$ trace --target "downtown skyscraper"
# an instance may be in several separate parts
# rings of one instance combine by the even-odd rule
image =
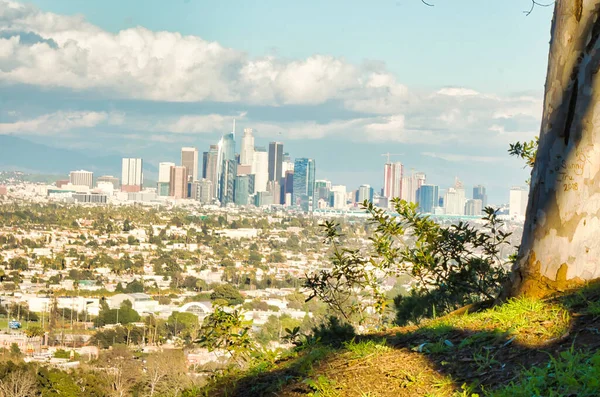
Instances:
[[[283,175],[282,171],[283,155],[283,143],[279,142],[270,142],[269,146],[268,159],[268,175],[269,181],[279,182]]]
[[[482,204],[482,206],[484,209],[487,205],[487,197],[486,190],[485,186],[481,185],[477,185],[473,187],[473,199],[477,200],[481,200]]]
[[[401,162],[397,162],[393,163],[389,162],[384,165],[384,181],[383,196],[390,200],[396,197],[401,197],[402,191],[403,165]]]
[[[122,165],[121,190],[125,192],[140,192],[142,188],[143,182],[143,170],[142,172],[143,163],[141,158],[122,158]]]
[[[235,152],[235,121],[234,119],[233,131],[222,136],[218,146],[218,185],[218,198],[222,205],[225,205],[234,201],[234,185],[237,172],[237,164]]]
[[[181,153],[181,166],[186,168],[188,182],[192,182],[198,180],[198,150],[193,147],[183,147]]]
[[[314,159],[300,158],[295,160],[294,166],[292,198],[292,205],[301,207],[305,211],[311,212],[314,208],[315,196],[315,176],[316,168]]]
[[[211,195],[211,199],[218,196],[218,189],[217,191],[219,185],[218,181],[219,165],[218,161],[219,157],[219,145],[210,145],[209,151],[203,153],[202,178],[207,180],[211,182],[211,187],[212,191]]]
[[[253,128],[245,128],[241,143],[240,156],[240,165],[252,165],[254,161],[254,143]]]

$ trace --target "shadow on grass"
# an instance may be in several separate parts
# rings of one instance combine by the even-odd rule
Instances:
[[[268,368],[257,368],[247,373],[222,378],[205,394],[213,396],[298,396],[311,394],[321,396],[376,396],[453,395],[456,391],[470,397],[471,392],[490,392],[517,380],[528,369],[535,366],[543,367],[563,351],[596,350],[600,345],[600,286],[596,284],[546,301],[520,300],[478,313],[440,318],[419,327],[393,329],[385,333],[355,336],[348,334],[333,343],[316,343]]]

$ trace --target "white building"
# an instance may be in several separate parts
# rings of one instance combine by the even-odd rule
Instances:
[[[158,182],[161,183],[169,183],[170,181],[170,177],[171,167],[175,167],[175,163],[171,162],[163,162],[159,163],[159,171]]]
[[[426,177],[424,173],[420,172],[415,173],[413,172],[408,176],[404,176],[402,179],[401,195],[401,199],[409,202],[416,203],[417,199],[416,195],[417,191],[425,182]]]
[[[471,199],[466,201],[465,208],[465,215],[474,216],[482,215],[483,204],[482,200],[478,199]]]
[[[240,165],[254,165],[254,151],[255,153],[254,144],[253,128],[245,128],[241,143],[240,156]]]
[[[509,206],[509,215],[512,217],[525,217],[526,213],[528,198],[529,190],[523,187],[517,186],[510,189]]]
[[[142,158],[122,158],[122,171],[121,186],[135,186],[141,188],[143,184]]]
[[[129,300],[132,304],[132,308],[140,314],[149,313],[155,313],[158,309],[158,302],[152,299],[149,295],[142,293],[131,293],[127,294],[117,294],[113,296],[108,299],[108,304],[111,309],[115,309],[119,308],[124,301]]]
[[[268,174],[268,153],[265,149],[257,148],[255,149],[253,163],[252,172],[255,176],[254,193],[259,192],[267,192]]]
[[[69,180],[70,184],[75,185],[79,185],[86,186],[89,188],[93,188],[93,172],[82,170],[77,171],[71,171],[69,175]]]
[[[331,188],[331,193],[333,200],[333,209],[347,209],[347,189],[345,185],[333,185]]]

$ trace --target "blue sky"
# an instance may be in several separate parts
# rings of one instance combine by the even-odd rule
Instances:
[[[509,186],[522,183],[528,177],[518,161],[507,158],[507,142],[534,137],[539,129],[552,8],[538,8],[527,18],[523,13],[531,1],[437,0],[434,7],[427,7],[417,0],[337,1],[243,1],[155,0],[136,1],[38,0],[27,3],[0,1],[0,88],[5,94],[0,100],[0,132],[56,146],[142,156],[149,162],[176,160],[180,146],[193,145],[205,151],[237,116],[239,128],[255,127],[259,145],[274,139],[283,140],[292,157],[315,157],[318,177],[355,188],[363,182],[381,188],[383,162],[381,152],[405,153],[396,159],[415,169],[427,172],[428,182],[447,187],[457,175],[468,185],[486,183],[492,202],[507,201]]]

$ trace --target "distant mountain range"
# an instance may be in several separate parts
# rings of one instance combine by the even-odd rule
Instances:
[[[113,175],[120,178],[122,157],[113,155],[105,156],[97,156],[81,151],[53,147],[37,143],[21,138],[9,135],[0,135],[0,170],[10,171],[15,170],[31,173],[50,174],[61,174],[66,176],[70,171],[83,169],[94,172],[95,176],[105,175]],[[156,167],[145,163],[144,168],[145,175],[151,176],[157,173]]]

